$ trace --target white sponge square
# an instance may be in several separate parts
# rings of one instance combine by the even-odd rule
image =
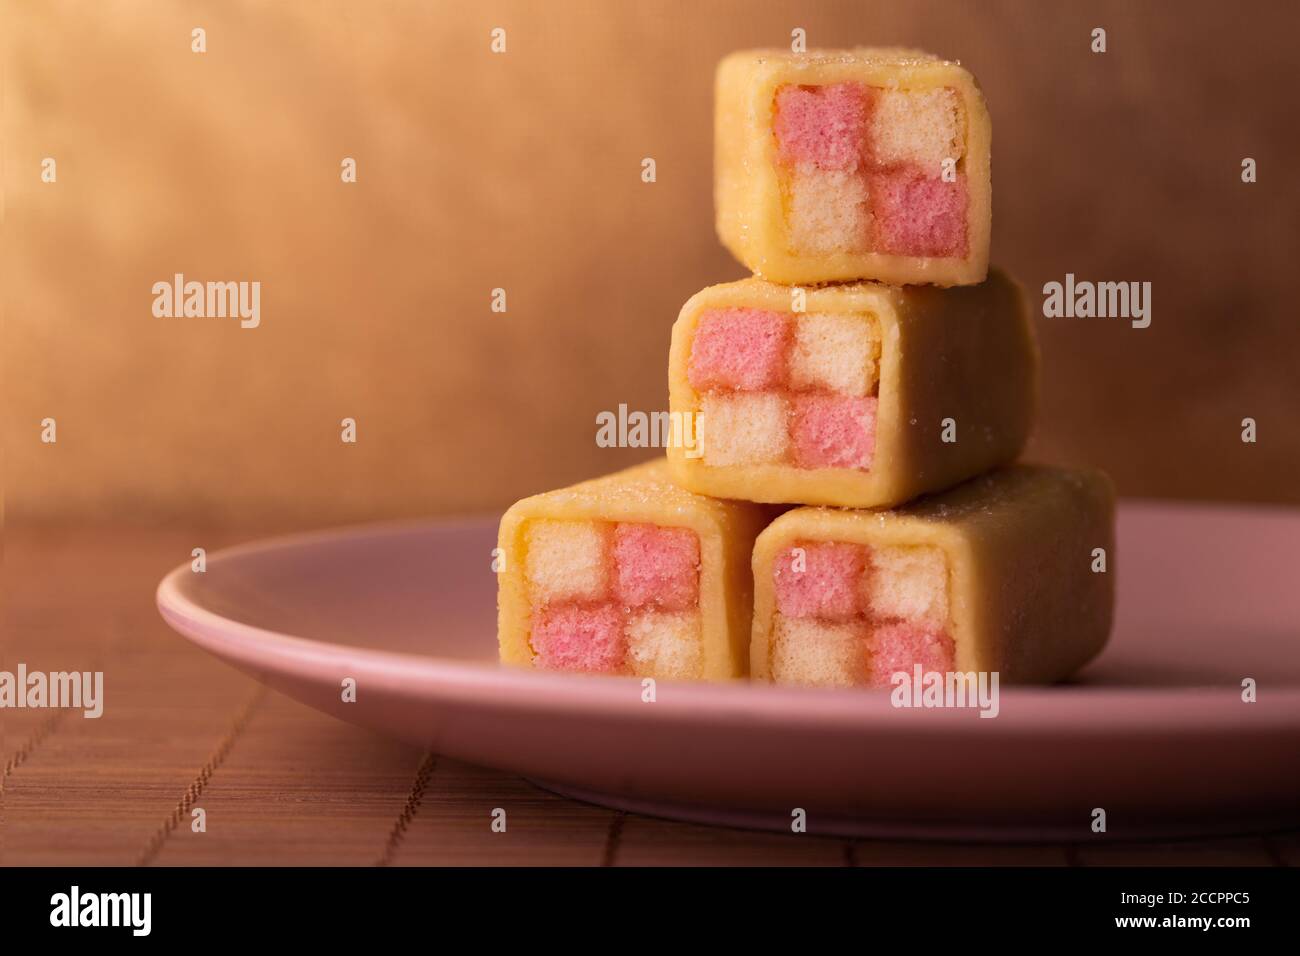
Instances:
[[[870,394],[876,382],[879,345],[873,324],[866,315],[821,313],[810,313],[797,316],[794,344],[790,356],[791,385],[796,388],[823,388],[854,397],[864,397]]]
[[[919,164],[927,178],[939,178],[944,159],[958,160],[962,156],[964,135],[959,98],[954,90],[943,88],[923,91],[883,90],[879,92],[871,116],[868,135],[874,161],[885,166],[903,163]]]
[[[602,600],[608,591],[608,551],[609,529],[603,524],[587,521],[539,519],[529,522],[526,531],[525,574],[532,586],[533,599],[538,603],[565,600]]]
[[[628,658],[634,675],[663,679],[691,680],[700,678],[702,664],[701,625],[699,611],[679,612],[647,611],[630,615],[625,629],[628,645]]]
[[[867,600],[872,614],[878,618],[895,618],[947,628],[949,614],[947,562],[942,551],[934,546],[874,547],[866,573]]]
[[[771,676],[775,683],[825,687],[830,686],[847,687],[865,684],[867,677],[866,625],[860,622],[828,623],[812,618],[789,618],[779,614],[775,616],[770,656]]]
[[[791,251],[797,254],[828,254],[842,252],[866,251],[871,241],[871,217],[866,179],[857,170],[824,170],[808,165],[800,165],[794,170],[789,183],[788,222]]]
[[[785,457],[789,442],[787,422],[788,411],[785,399],[774,393],[749,393],[736,395],[705,395],[698,420],[698,439],[702,448],[702,458],[705,464],[712,466],[746,465],[778,462]]]

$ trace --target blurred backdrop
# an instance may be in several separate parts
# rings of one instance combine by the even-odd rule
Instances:
[[[1126,495],[1300,502],[1300,335],[1294,293],[1300,226],[1294,42],[1300,18],[1294,3],[779,2],[775,0],[591,2],[128,2],[10,3],[5,13],[4,472],[8,518],[252,521],[299,525],[386,516],[495,510],[515,498],[619,467],[648,453],[595,446],[598,411],[665,407],[668,331],[681,303],[702,286],[744,274],[713,237],[711,194],[712,71],[731,49],[788,44],[792,28],[805,28],[810,46],[906,43],[964,61],[982,82],[994,119],[994,259],[1023,280],[1037,309],[1045,281],[1078,278],[1153,282],[1151,327],[1140,331],[1119,320],[1037,320],[1045,367],[1033,457],[1106,467]],[[234,320],[154,317],[152,285],[179,272],[192,279],[261,281],[261,326],[242,330]],[[1258,420],[1258,443],[1240,442],[1242,418]],[[1242,158],[1258,161],[1258,183],[1241,183]],[[339,441],[342,418],[357,421],[356,445]],[[1107,53],[1090,52],[1092,28],[1107,30]],[[40,442],[43,418],[57,420],[57,444]],[[205,29],[207,53],[191,53],[193,28]],[[493,288],[506,289],[506,313],[490,310]],[[489,49],[494,27],[506,30],[506,53]],[[357,183],[341,182],[341,162],[356,160]],[[44,158],[56,159],[57,182],[41,182]],[[656,161],[657,182],[641,181],[645,157]]]

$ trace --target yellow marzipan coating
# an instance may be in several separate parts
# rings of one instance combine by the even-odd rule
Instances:
[[[776,608],[772,569],[777,556],[798,541],[848,542],[872,547],[927,546],[941,549],[949,567],[949,611],[957,671],[998,671],[1000,682],[1047,683],[1064,679],[1100,653],[1111,633],[1116,568],[1114,489],[1105,473],[1020,464],[977,477],[951,490],[892,511],[858,511],[813,507],[790,510],[771,523],[756,540],[752,565],[755,584],[751,669],[754,680],[770,681],[770,649]],[[1095,548],[1106,549],[1106,571],[1093,572]]]
[[[532,667],[533,651],[529,641],[531,608],[525,571],[527,525],[534,519],[651,523],[659,526],[689,528],[699,536],[700,551],[699,607],[703,656],[701,677],[715,681],[747,675],[751,621],[752,589],[749,567],[754,539],[775,512],[769,508],[745,502],[715,500],[682,489],[669,480],[667,460],[661,458],[619,472],[521,500],[506,511],[499,528],[499,559],[505,563],[498,573],[498,633],[501,661],[514,665]]]
[[[868,279],[893,284],[968,285],[984,281],[988,268],[991,227],[991,123],[984,98],[973,76],[959,64],[916,51],[887,48],[799,53],[777,50],[736,51],[720,61],[715,82],[714,188],[716,229],[721,242],[755,275],[784,285]],[[959,95],[965,120],[965,149],[958,168],[965,173],[968,193],[968,255],[964,257],[918,257],[859,252],[802,255],[791,252],[772,134],[772,110],[777,89],[785,84],[826,85],[852,81],[880,88],[919,91],[950,87]]]
[[[1033,331],[1020,288],[996,268],[981,285],[946,289],[925,286],[893,287],[871,282],[806,289],[805,312],[871,315],[879,332],[878,400],[874,457],[870,469],[801,469],[787,463],[711,466],[703,458],[689,456],[683,442],[671,442],[668,453],[675,482],[699,494],[762,502],[887,508],[928,492],[937,491],[1015,459],[1028,439],[1036,401],[1038,356]],[[695,332],[703,311],[733,307],[791,312],[792,289],[753,278],[705,288],[684,305],[673,329],[669,363],[670,409],[676,413],[697,412],[703,400],[689,382],[688,369]],[[955,419],[956,442],[942,442],[945,418]]]

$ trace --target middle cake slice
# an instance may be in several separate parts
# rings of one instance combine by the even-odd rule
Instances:
[[[675,481],[700,494],[761,502],[815,504],[862,508],[893,506],[924,493],[943,489],[1017,457],[1029,434],[1036,396],[1037,350],[1021,291],[1004,273],[994,270],[983,284],[947,289],[862,283],[800,289],[749,279],[707,288],[687,301],[673,329],[669,368],[670,403],[675,434],[668,451]]]

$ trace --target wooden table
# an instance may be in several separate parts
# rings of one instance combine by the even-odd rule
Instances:
[[[5,640],[0,668],[13,671],[21,660],[32,670],[104,670],[106,710],[100,719],[84,719],[78,711],[0,710],[0,862],[5,864],[148,865],[516,865],[776,864],[787,865],[1295,865],[1300,863],[1300,833],[1156,844],[1056,845],[984,845],[850,840],[708,828],[624,814],[559,798],[513,776],[425,753],[332,719],[261,686],[186,643],[164,625],[153,607],[154,586],[166,570],[186,560],[198,542],[209,549],[259,536],[257,529],[32,526],[11,521],[4,540]],[[491,830],[494,808],[507,810],[506,833]],[[206,831],[193,832],[194,808],[204,810]]]

